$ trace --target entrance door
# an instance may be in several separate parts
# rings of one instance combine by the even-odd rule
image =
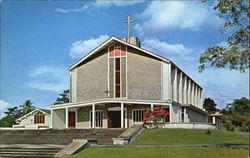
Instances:
[[[120,128],[121,126],[121,112],[119,111],[108,111],[108,128]]]
[[[76,125],[75,118],[75,112],[69,112],[69,128],[75,128],[75,123]]]

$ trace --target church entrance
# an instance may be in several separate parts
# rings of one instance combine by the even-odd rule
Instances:
[[[108,111],[108,128],[120,128],[121,126],[121,112],[119,111]]]
[[[75,112],[69,112],[69,119],[68,124],[69,122],[68,127],[74,129],[75,127],[76,122],[75,121]]]
[[[111,107],[113,108],[108,108],[108,128],[121,128],[121,108],[119,107]],[[125,125],[126,123],[124,122],[128,119],[125,119],[127,114],[126,113],[126,108],[124,108],[124,117],[123,121],[124,125],[123,127],[127,127]]]

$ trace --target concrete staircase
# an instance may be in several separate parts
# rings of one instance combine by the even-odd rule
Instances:
[[[48,144],[44,145],[26,144],[17,144],[19,145],[9,144],[5,145],[1,144],[0,147],[0,157],[3,158],[9,158],[32,157],[32,158],[37,157],[50,158],[54,157],[54,155],[60,151],[64,146],[58,145],[52,145]]]
[[[91,142],[98,145],[112,145],[113,143],[112,138],[118,137],[121,133],[125,131],[125,129],[49,129],[47,130],[0,130],[0,158],[5,157],[53,157],[58,152],[65,146],[69,144],[75,139],[86,139]]]
[[[112,138],[119,136],[123,131],[124,133],[125,129],[61,129],[63,130],[57,129],[49,129],[47,130],[0,130],[0,143],[3,144],[67,144],[71,143],[74,139],[85,139],[89,140],[96,141],[98,145],[106,145],[113,144]]]

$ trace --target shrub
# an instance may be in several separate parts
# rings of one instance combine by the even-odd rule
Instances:
[[[226,120],[224,124],[223,122],[223,126],[226,130],[231,131],[233,132],[235,128],[232,123],[232,122],[227,120],[227,122]]]
[[[207,129],[206,133],[207,135],[211,135],[212,134],[210,129]]]

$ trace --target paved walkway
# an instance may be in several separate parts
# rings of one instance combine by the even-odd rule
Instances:
[[[242,135],[249,136],[249,133],[247,132],[235,132],[238,134]]]
[[[126,145],[123,147],[201,147],[216,146],[224,146],[228,147],[229,146],[249,146],[249,144],[187,144],[183,145]]]

